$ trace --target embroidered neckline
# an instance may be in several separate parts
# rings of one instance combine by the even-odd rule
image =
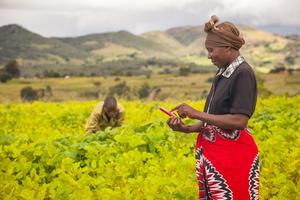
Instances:
[[[227,78],[229,78],[238,67],[239,65],[245,61],[245,60],[242,56],[238,56],[227,68],[220,68],[220,69],[217,74],[217,76],[221,75]]]

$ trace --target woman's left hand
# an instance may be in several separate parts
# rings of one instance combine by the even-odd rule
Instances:
[[[171,116],[167,121],[168,126],[174,131],[178,131],[188,133],[189,131],[189,130],[188,126],[183,123],[179,117],[177,117]]]
[[[194,109],[194,108],[185,103],[184,103],[177,106],[171,110],[171,112],[173,111],[177,111],[178,115],[182,118],[188,117],[192,119],[195,118],[196,115],[198,111]]]

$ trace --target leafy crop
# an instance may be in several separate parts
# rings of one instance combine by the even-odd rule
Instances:
[[[83,131],[85,121],[96,102],[90,102],[46,103],[36,102],[32,104],[0,104],[0,199],[197,199],[197,185],[195,171],[194,149],[197,134],[185,134],[171,131],[165,124],[167,117],[157,109],[160,105],[169,108],[175,107],[176,103],[157,102],[145,103],[137,101],[121,102],[126,110],[125,122],[122,127],[113,129],[109,128],[96,134],[86,135]],[[299,146],[300,142],[300,97],[287,98],[283,97],[274,97],[264,100],[259,100],[255,114],[249,123],[249,127],[259,147],[261,158],[261,199],[297,199],[300,195],[300,150]],[[187,102],[201,110],[205,102]]]

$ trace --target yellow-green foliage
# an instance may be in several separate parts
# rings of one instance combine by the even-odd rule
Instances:
[[[269,44],[268,48],[269,46],[270,50],[274,51],[278,51],[283,49],[285,46],[285,44],[279,43],[272,43],[270,44]]]
[[[197,134],[188,135],[171,131],[165,124],[167,117],[157,109],[161,105],[171,109],[178,103],[157,102],[145,103],[138,101],[122,101],[127,113],[123,127],[112,129],[108,128],[104,131],[91,135],[86,135],[83,131],[84,124],[89,114],[96,102],[43,103],[39,102],[31,104],[0,104],[0,199],[197,199],[197,185],[195,171],[194,149]],[[257,142],[261,156],[261,199],[297,199],[300,195],[300,173],[300,152],[299,148],[300,140],[300,97],[287,98],[283,97],[275,97],[258,101],[256,112],[248,125]],[[202,111],[204,102],[187,102]]]

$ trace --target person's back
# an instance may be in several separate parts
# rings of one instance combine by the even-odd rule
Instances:
[[[111,97],[107,97],[104,102],[101,102],[96,105],[93,110],[86,123],[85,127],[85,131],[88,133],[94,133],[98,131],[103,130],[107,127],[116,127],[121,126],[124,120],[124,116],[125,112],[124,108],[121,104],[117,104],[117,102],[115,98]]]

